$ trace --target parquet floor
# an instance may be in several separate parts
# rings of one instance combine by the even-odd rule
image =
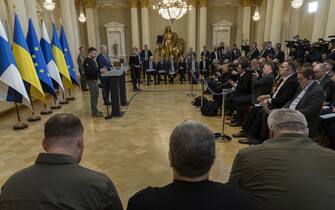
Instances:
[[[142,85],[140,89],[145,90],[134,96],[124,116],[107,121],[102,118],[94,118],[90,117],[89,98],[89,93],[77,90],[73,93],[77,99],[53,113],[70,112],[81,118],[85,128],[85,149],[81,165],[100,171],[108,175],[113,181],[117,188],[125,207],[129,197],[137,191],[149,185],[156,186],[162,186],[172,181],[172,175],[168,160],[168,146],[169,136],[176,124],[188,119],[197,120],[207,125],[215,132],[219,132],[221,126],[220,117],[205,117],[191,105],[192,97],[186,95],[191,87],[187,84],[161,85],[157,86],[151,85]],[[4,183],[6,179],[18,170],[33,164],[37,154],[43,151],[40,143],[43,137],[43,124],[49,116],[43,116],[42,121],[29,123],[29,128],[21,131],[12,131],[12,125],[17,122],[15,113],[10,113],[0,117],[0,186]],[[243,147],[235,139],[228,143],[217,143],[216,161],[211,172],[211,179],[223,182],[227,181],[233,160],[238,150]],[[30,115],[29,110],[21,110],[22,119],[26,120]],[[225,132],[230,135],[239,130],[227,127]],[[128,90],[128,99],[132,98],[132,93]],[[105,110],[100,99],[100,110]],[[37,106],[35,110],[40,111],[42,106]],[[200,85],[195,88],[200,91]],[[130,90],[130,82],[127,89]]]

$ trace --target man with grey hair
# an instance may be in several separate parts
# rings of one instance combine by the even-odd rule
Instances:
[[[215,158],[215,143],[213,134],[210,129],[198,122],[194,121],[185,121],[175,128],[170,137],[170,148],[169,155],[170,165],[173,170],[173,183],[162,187],[149,187],[135,194],[128,202],[128,210],[184,210],[188,209],[197,210],[235,210],[251,209],[245,194],[241,192],[238,188],[225,184],[209,181],[209,173]]]
[[[106,45],[102,44],[100,48],[100,54],[97,56],[96,61],[98,65],[99,69],[103,69],[106,71],[111,71],[112,67],[112,64],[108,55],[108,49]],[[110,82],[108,77],[100,77],[100,80],[103,88],[102,89],[102,93],[105,105],[111,105],[110,92],[111,87],[110,86]]]
[[[327,73],[327,70],[324,64],[321,63],[314,65],[313,69],[315,80],[322,88],[325,92],[325,101],[328,102],[330,101],[332,96],[333,90],[334,88],[332,83],[331,78]]]
[[[295,210],[299,209],[308,210],[335,209],[335,169],[334,165],[335,157],[335,152],[329,149],[321,147],[308,137],[308,130],[307,121],[304,115],[297,110],[287,109],[277,109],[270,112],[268,119],[268,123],[271,138],[260,145],[251,146],[240,150],[236,156],[231,172],[229,182],[237,184],[248,193],[253,205],[257,206],[259,210]]]

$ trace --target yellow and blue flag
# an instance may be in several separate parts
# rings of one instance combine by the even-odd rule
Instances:
[[[31,56],[29,52],[28,48],[22,29],[17,15],[15,15],[14,28],[14,34],[12,50],[16,62],[22,78],[25,84],[27,89],[31,96],[45,103],[45,96],[34,66]]]
[[[59,40],[56,27],[54,23],[52,24],[53,28],[52,46],[52,50],[58,69],[60,74],[61,74],[63,85],[70,89],[74,86],[73,85],[68,71],[67,66],[63,52]]]
[[[8,102],[16,101],[17,103],[21,103],[31,108],[31,104],[27,92],[20,74],[18,70],[12,53],[7,35],[0,19],[0,100],[3,101],[10,101]]]
[[[62,83],[59,71],[57,66],[55,60],[54,56],[52,52],[51,44],[46,27],[44,22],[42,19],[41,32],[41,36],[40,45],[43,52],[44,58],[49,71],[50,76],[52,80],[54,88],[57,89],[59,89],[64,92],[64,88]]]
[[[76,70],[75,70],[72,58],[70,50],[68,46],[68,44],[65,32],[63,26],[61,26],[60,41],[61,47],[62,45],[63,54],[64,54],[67,65],[67,68],[73,84],[79,85],[78,79],[77,77]]]
[[[54,87],[52,83],[48,69],[45,61],[43,55],[33,24],[32,20],[33,19],[29,18],[28,32],[27,37],[26,39],[29,50],[34,63],[35,69],[41,83],[43,89],[45,93],[48,93],[54,96],[56,95]]]

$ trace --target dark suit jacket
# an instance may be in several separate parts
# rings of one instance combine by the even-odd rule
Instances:
[[[201,56],[205,56],[204,55],[209,59],[210,59],[210,53],[207,49],[206,51],[202,51],[201,54]]]
[[[247,72],[246,71],[243,75],[238,78],[237,86],[235,87],[235,91],[236,95],[247,95],[251,94],[251,87],[252,77],[251,73]]]
[[[145,62],[144,63],[144,68],[145,70],[149,70],[149,62],[151,61],[147,61]],[[154,70],[156,70],[156,62],[153,61],[152,64]]]
[[[211,60],[216,60],[214,59],[220,60],[220,55],[219,51],[213,51],[211,54]],[[216,52],[217,56],[215,54]]]
[[[267,140],[262,145],[251,146],[241,149],[236,156],[231,171],[229,182],[238,184],[241,188],[247,192],[253,204],[261,210],[312,210],[335,209],[335,166],[334,168],[335,155],[334,151],[322,147],[315,143],[310,139],[301,134],[287,133],[272,139]]]
[[[140,54],[141,58],[142,63],[145,59],[145,49],[143,49]],[[152,56],[152,52],[150,50],[146,50],[149,51],[147,53],[147,57],[149,60],[150,56]]]
[[[173,65],[175,73],[177,73],[178,69],[177,66],[177,62],[175,61],[173,61]],[[169,59],[168,64],[168,71],[170,72],[171,69],[172,71],[172,63]]]
[[[320,86],[315,82],[313,82],[313,83],[308,89],[297,105],[296,110],[300,111],[306,118],[308,124],[309,132],[309,136],[311,137],[315,137],[318,133],[319,117],[321,109],[322,108],[325,96],[324,97],[324,92]],[[293,98],[283,107],[288,108],[293,101],[300,93],[301,88],[299,88],[299,89]]]
[[[192,68],[192,63],[190,60],[188,63],[188,72],[190,72]],[[199,62],[195,61],[195,73],[198,72],[199,68],[198,67],[198,63]]]
[[[280,63],[284,62],[285,58],[285,53],[282,51],[278,51],[278,52],[274,54],[274,59],[278,59]]]
[[[320,82],[321,89],[322,88],[325,92],[325,101],[329,102],[331,99],[333,90],[333,86],[332,83],[331,78],[330,76],[326,74]]]
[[[297,78],[297,74],[294,74],[286,80],[282,87],[280,89],[275,97],[271,99],[270,109],[282,108],[288,101],[292,99],[293,95],[294,96],[299,85]],[[271,98],[272,96],[274,94],[271,94]]]
[[[258,58],[260,53],[259,52],[258,48],[254,49],[256,50],[250,52],[250,60],[257,58]]]
[[[105,67],[109,70],[111,70],[112,66],[109,58],[107,55],[106,57],[100,54],[99,54],[96,59],[96,61],[100,70],[101,68]]]
[[[258,103],[257,100],[257,98],[261,95],[267,95],[271,93],[274,77],[273,73],[270,73],[270,74],[266,76],[259,79],[255,80],[252,81],[252,103],[254,104]]]
[[[156,67],[157,72],[163,70],[164,70],[166,73],[168,68],[166,63],[164,60],[163,62],[159,61],[159,63],[158,61],[156,65],[157,69]]]
[[[185,73],[187,68],[186,63],[187,62],[178,62],[177,65],[179,73],[184,72]]]
[[[210,61],[208,60],[207,59],[204,66],[204,62],[201,60],[199,64],[199,68],[202,72],[204,68],[205,69],[206,69],[207,72],[209,72],[209,67]]]

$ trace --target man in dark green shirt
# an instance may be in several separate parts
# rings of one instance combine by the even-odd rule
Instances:
[[[43,147],[47,152],[39,154],[35,164],[16,173],[11,177],[7,181],[2,188],[0,196],[0,210],[34,210],[38,209],[49,210],[69,209],[74,210],[123,210],[122,205],[117,192],[111,180],[103,174],[90,170],[79,165],[82,155],[84,146],[83,141],[83,127],[79,119],[71,114],[57,114],[52,117],[46,122],[44,131],[45,135],[43,142]]]

